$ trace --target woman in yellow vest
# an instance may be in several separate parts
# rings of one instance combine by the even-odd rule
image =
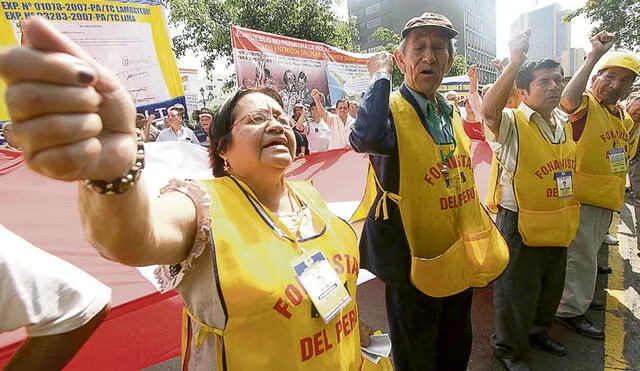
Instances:
[[[486,203],[492,211],[497,212],[497,224],[508,242],[511,258],[507,270],[493,283],[495,332],[491,339],[497,358],[510,370],[528,370],[522,359],[531,344],[558,356],[566,355],[566,347],[548,335],[563,291],[567,250],[578,228],[580,207],[572,192],[572,179],[575,168],[575,147],[566,115],[557,108],[564,84],[561,65],[553,59],[542,59],[525,62],[529,43],[530,30],[518,32],[510,42],[511,55],[510,62],[491,89],[486,94],[483,108],[487,139],[495,153]],[[516,109],[503,109],[514,81],[523,101]]]
[[[282,100],[274,89],[240,90],[223,105],[210,132],[212,146],[211,159],[217,179],[204,182],[173,181],[151,202],[139,176],[144,165],[144,150],[140,136],[136,141],[135,106],[117,77],[86,55],[79,47],[42,19],[34,19],[24,27],[30,49],[17,47],[0,52],[0,78],[8,83],[9,110],[16,123],[16,134],[25,149],[25,161],[36,171],[51,178],[80,181],[80,210],[86,236],[105,258],[134,266],[161,264],[156,274],[166,290],[176,286],[185,302],[183,367],[192,369],[245,370],[359,370],[362,366],[358,313],[355,298],[359,259],[355,234],[348,224],[330,213],[317,191],[309,183],[285,182],[284,174],[295,153],[295,140],[289,118],[283,115]]]

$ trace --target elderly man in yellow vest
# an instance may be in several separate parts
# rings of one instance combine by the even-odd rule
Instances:
[[[577,143],[574,188],[576,198],[582,205],[578,232],[568,251],[564,292],[557,314],[561,321],[576,332],[595,339],[604,339],[604,331],[591,323],[585,316],[588,308],[604,310],[604,303],[592,303],[597,273],[597,254],[607,232],[614,211],[620,211],[623,204],[624,192],[630,149],[630,138],[633,122],[629,115],[616,104],[630,93],[634,81],[640,72],[640,64],[634,55],[623,53],[612,54],[600,65],[592,79],[591,88],[585,91],[590,74],[598,62],[611,47],[616,39],[613,34],[603,31],[591,39],[592,50],[582,65],[567,85],[562,95],[560,107],[570,115],[574,139]]]
[[[367,66],[372,77],[351,130],[350,141],[355,151],[368,153],[372,166],[370,182],[366,194],[375,194],[375,200],[367,212],[360,244],[362,264],[386,283],[385,295],[395,370],[467,370],[472,340],[471,315],[472,287],[482,287],[502,273],[508,262],[507,244],[478,201],[470,155],[470,141],[464,131],[457,108],[450,105],[436,90],[453,63],[455,30],[449,19],[439,14],[425,13],[408,21],[401,34],[402,42],[392,57],[389,53],[378,53],[370,59]],[[404,75],[404,81],[399,90],[391,93],[391,75],[394,57]]]
[[[517,32],[509,43],[511,54],[510,62],[491,89],[486,94],[483,107],[483,114],[487,138],[496,155],[492,168],[487,204],[497,214],[497,224],[509,244],[511,259],[507,269],[494,284],[494,301],[495,332],[491,340],[496,356],[510,370],[529,370],[522,358],[531,344],[558,356],[566,356],[566,347],[548,335],[547,331],[552,323],[563,292],[567,250],[578,228],[580,205],[572,196],[572,178],[575,162],[575,146],[567,115],[557,108],[564,85],[562,69],[559,62],[552,59],[541,59],[525,62],[531,30]],[[522,101],[517,109],[505,109],[514,81]]]

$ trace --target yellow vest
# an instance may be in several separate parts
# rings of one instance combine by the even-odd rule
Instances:
[[[398,195],[385,191],[377,184],[383,195],[376,206],[376,218],[386,217],[386,203],[390,200],[398,203],[405,233],[411,252],[411,280],[415,287],[429,296],[438,297],[451,296],[472,287],[483,287],[500,275],[507,266],[509,258],[507,244],[478,200],[470,154],[470,141],[464,132],[458,112],[454,110],[453,127],[457,144],[454,153],[447,162],[452,183],[450,189],[446,186],[444,177],[440,170],[441,160],[439,148],[422,124],[418,115],[411,104],[405,100],[399,92],[394,92],[389,99],[398,139],[400,174]],[[453,145],[442,145],[442,153],[448,153],[453,149]]]
[[[591,94],[587,92],[588,100],[588,109],[587,118],[584,130],[580,139],[577,143],[576,156],[576,171],[574,185],[575,198],[581,203],[617,211],[621,210],[624,199],[624,189],[626,181],[626,171],[612,173],[607,155],[608,151],[614,148],[624,148],[627,163],[631,155],[629,143],[630,131],[633,125],[629,116],[625,114],[622,119],[610,114],[606,106],[598,102]]]
[[[358,314],[356,306],[356,281],[359,268],[359,253],[355,234],[348,224],[331,213],[317,191],[308,182],[287,182],[290,189],[313,212],[316,223],[325,224],[319,236],[299,241],[299,246],[307,251],[319,248],[332,265],[352,296],[352,301],[326,325],[320,317],[312,318],[312,302],[298,281],[290,263],[298,255],[295,242],[290,240],[292,235],[275,214],[262,205],[248,187],[239,180],[226,177],[200,183],[211,197],[211,216],[215,258],[213,263],[222,302],[226,310],[227,320],[225,329],[214,329],[198,321],[197,314],[186,313],[203,328],[194,338],[197,347],[201,337],[216,336],[218,370],[358,370],[362,365],[360,345]]]
[[[579,224],[580,205],[573,197],[563,198],[558,198],[558,189],[554,174],[558,172],[570,170],[575,177],[575,146],[570,125],[565,125],[564,130],[565,142],[553,144],[535,122],[527,120],[525,114],[519,110],[514,110],[518,141],[518,153],[515,173],[512,179],[512,183],[518,207],[518,229],[526,246],[560,246],[567,247],[574,238]],[[497,172],[493,172],[488,191],[489,201],[495,200],[491,206],[492,210],[498,205],[500,195],[497,191]],[[494,156],[494,165],[499,163]]]

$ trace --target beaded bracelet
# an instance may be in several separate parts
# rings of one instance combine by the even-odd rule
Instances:
[[[132,166],[124,175],[110,182],[99,180],[85,180],[81,183],[88,188],[100,194],[112,195],[115,194],[122,194],[132,189],[139,179],[141,174],[141,171],[144,167],[144,143],[141,130],[137,130],[137,150],[135,163]]]

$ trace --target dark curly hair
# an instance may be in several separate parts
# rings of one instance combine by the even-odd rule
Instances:
[[[539,70],[546,69],[558,68],[561,75],[565,75],[563,69],[560,63],[553,59],[538,59],[526,62],[520,69],[517,75],[516,80],[516,88],[523,89],[529,92],[531,82],[534,80],[534,76],[535,72]]]
[[[219,155],[227,150],[232,141],[231,129],[233,124],[237,119],[234,112],[239,101],[248,94],[257,93],[263,94],[272,98],[282,107],[283,103],[282,99],[277,90],[270,87],[260,87],[256,88],[241,88],[234,92],[219,109],[216,113],[213,123],[209,129],[209,135],[211,139],[211,146],[209,150],[210,163],[215,177],[221,177],[228,174],[224,169],[224,161]]]

